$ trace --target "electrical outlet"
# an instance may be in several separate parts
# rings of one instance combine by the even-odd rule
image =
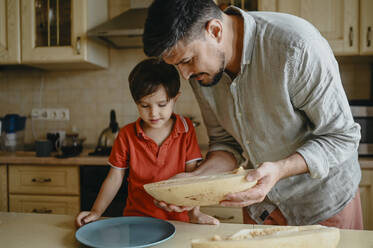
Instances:
[[[70,118],[69,113],[69,109],[61,108],[62,109],[58,109],[57,112],[57,119],[60,120],[69,120]]]
[[[62,121],[69,120],[69,109],[63,108],[33,108],[31,112],[31,117],[32,119],[45,120],[60,120]]]
[[[57,120],[57,116],[56,109],[46,109],[47,117],[46,119],[49,120]]]
[[[38,108],[34,108],[33,110],[32,108],[31,114],[31,118],[34,119],[41,119],[42,111],[42,110]]]

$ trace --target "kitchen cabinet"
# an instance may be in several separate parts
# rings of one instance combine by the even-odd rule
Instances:
[[[9,211],[14,212],[32,212],[39,213],[62,214],[76,215],[80,210],[80,193],[79,166],[48,166],[42,165],[38,166],[34,165],[9,165]]]
[[[109,61],[109,51],[107,47],[87,38],[87,31],[91,28],[107,20],[108,18],[108,4],[107,0],[66,0],[62,1],[56,0],[0,0],[1,25],[0,30],[2,34],[0,38],[1,46],[0,64],[15,64],[19,63],[45,69],[88,69],[107,68]],[[17,60],[12,60],[6,58],[8,57],[15,57],[14,53],[22,51]],[[4,51],[12,51],[9,56],[3,55]],[[11,27],[18,27],[14,31]],[[7,37],[8,43],[4,42]],[[19,33],[19,26],[22,32]]]
[[[220,222],[225,223],[234,223],[241,224],[243,223],[243,219],[242,208],[238,207],[225,207],[217,205],[212,205],[214,206],[204,206],[200,207],[201,212],[205,213],[218,219]]]
[[[283,12],[299,16],[309,21],[315,26],[328,41],[335,55],[373,55],[373,45],[371,41],[371,31],[373,20],[372,14],[373,8],[373,4],[371,0],[258,0],[258,10],[263,11],[268,11]]]
[[[5,64],[18,64],[21,62],[20,45],[20,0],[0,0],[0,65]]]
[[[360,192],[361,202],[363,215],[364,229],[369,230],[373,230],[373,169],[362,169],[362,178],[359,186]]]
[[[0,212],[3,211],[8,211],[8,188],[7,171],[7,166],[5,165],[1,165],[0,163]]]
[[[373,1],[371,0],[360,0],[360,54],[365,55],[373,55],[373,39],[372,41],[373,35],[372,36],[373,29],[373,14],[372,16],[373,10]]]

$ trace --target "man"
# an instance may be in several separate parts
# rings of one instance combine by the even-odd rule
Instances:
[[[243,157],[248,160],[247,167],[255,169],[247,174],[247,180],[258,180],[258,184],[252,189],[242,192],[229,194],[220,204],[224,206],[246,207],[243,210],[245,223],[292,225],[302,225],[319,223],[340,228],[363,229],[358,185],[361,178],[357,149],[360,138],[360,127],[353,120],[341,82],[338,65],[327,42],[313,26],[304,20],[287,14],[264,12],[245,12],[232,6],[223,12],[210,0],[155,0],[149,9],[143,37],[145,54],[160,57],[166,62],[176,66],[183,77],[189,80],[200,106],[209,137],[210,146],[208,156],[199,169],[187,176],[210,174],[231,170],[243,161]],[[165,209],[179,211],[184,208],[162,203],[158,204]],[[205,219],[206,224],[217,220]]]

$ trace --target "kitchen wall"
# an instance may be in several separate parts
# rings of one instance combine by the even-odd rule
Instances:
[[[16,113],[29,116],[32,108],[40,107],[57,108],[68,108],[70,112],[70,121],[53,121],[27,120],[25,138],[25,143],[33,143],[36,138],[43,137],[47,132],[63,129],[69,131],[72,127],[76,127],[81,135],[87,137],[86,144],[94,146],[101,131],[109,125],[109,113],[112,108],[116,111],[118,123],[122,126],[137,119],[137,111],[130,94],[127,80],[129,73],[134,66],[145,57],[141,49],[128,49],[122,50],[110,49],[110,67],[105,70],[54,71],[53,72],[24,67],[0,68],[0,116],[10,113]],[[342,80],[349,98],[368,98],[370,93],[371,71],[370,61],[361,61],[360,57],[354,60],[343,58],[339,60]],[[176,105],[176,112],[185,115],[196,117],[196,121],[202,122],[199,108],[192,91],[187,82],[183,80],[181,90],[182,94]],[[111,18],[129,8],[129,0],[110,0],[109,14]],[[200,145],[208,143],[205,127],[201,124],[196,130]]]
[[[372,79],[372,69],[373,71],[372,63],[372,57],[341,57],[337,59],[339,63],[342,82],[348,98],[351,99],[368,99],[372,97],[371,95]]]
[[[111,108],[115,110],[117,115],[117,120],[120,126],[136,120],[138,116],[136,107],[132,100],[128,85],[128,76],[132,68],[140,61],[146,57],[141,49],[126,49],[122,50],[110,49],[110,68],[103,70],[47,71],[24,67],[0,68],[0,116],[10,113],[15,113],[23,115],[30,115],[32,108],[38,107],[57,108],[68,108],[70,112],[70,121],[44,121],[27,119],[25,137],[25,143],[33,143],[36,138],[45,137],[46,132],[64,129],[68,131],[74,127],[78,129],[79,134],[87,138],[85,144],[95,146],[101,131],[109,125]],[[202,122],[198,106],[191,89],[186,81],[182,81],[181,94],[176,105],[176,112],[184,115],[196,117],[196,121]],[[129,8],[129,0],[110,0],[109,14],[111,18]],[[207,138],[204,126],[200,125],[196,129],[197,134],[200,144],[207,144]]]

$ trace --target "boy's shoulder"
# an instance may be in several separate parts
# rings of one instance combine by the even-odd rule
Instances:
[[[118,135],[125,136],[131,135],[135,135],[136,133],[136,120],[135,122],[129,123],[124,126],[121,128],[120,129]]]
[[[192,129],[194,129],[193,124],[194,123],[190,120],[191,119],[187,117],[182,115],[176,114],[175,113],[176,121],[180,122],[184,129],[185,133],[187,133]]]

